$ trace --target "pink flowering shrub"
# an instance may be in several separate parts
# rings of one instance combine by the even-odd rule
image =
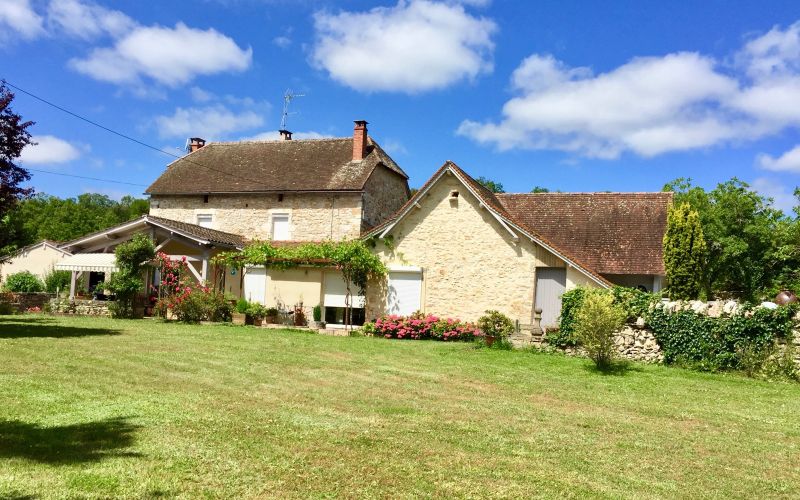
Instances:
[[[34,306],[32,307],[28,307],[25,311],[25,312],[30,313],[37,314],[42,312],[42,308],[38,306]]]
[[[365,330],[376,336],[381,336],[388,338],[420,340],[427,339],[446,341],[471,341],[476,337],[482,335],[481,331],[473,324],[450,318],[440,318],[433,315],[424,315],[417,313],[406,317],[395,315],[388,315],[376,320],[374,324],[365,325]]]

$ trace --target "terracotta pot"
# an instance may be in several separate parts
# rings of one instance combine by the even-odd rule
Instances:
[[[277,316],[268,316],[264,318],[264,321],[268,324],[276,324],[278,323],[278,319]]]
[[[498,338],[497,336],[492,336],[486,335],[488,336],[484,336],[484,339],[487,347],[491,347]]]
[[[263,322],[264,322],[263,318],[253,318],[253,323],[251,323],[255,326],[262,326]]]
[[[783,290],[777,295],[775,299],[775,303],[779,305],[787,305],[798,301],[798,297],[792,292],[788,290]]]
[[[234,312],[233,314],[232,312],[232,323],[235,325],[245,325],[246,323],[246,314]]]

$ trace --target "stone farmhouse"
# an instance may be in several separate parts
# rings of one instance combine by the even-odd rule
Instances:
[[[323,306],[328,325],[342,324],[346,289],[337,270],[309,266],[283,270],[248,267],[242,270],[221,268],[212,263],[213,255],[262,240],[284,245],[327,240],[368,239],[390,270],[384,282],[369,283],[365,297],[354,297],[354,320],[356,324],[386,313],[407,314],[417,311],[472,320],[494,308],[523,323],[531,323],[536,309],[542,309],[542,325],[554,325],[560,313],[560,294],[577,285],[605,287],[618,284],[656,290],[662,286],[664,273],[661,245],[671,198],[670,193],[579,193],[493,194],[451,161],[447,162],[411,197],[406,173],[368,134],[366,121],[356,121],[352,137],[293,141],[290,131],[281,131],[279,141],[206,142],[196,137],[190,140],[190,153],[168,165],[162,174],[147,190],[152,205],[147,216],[59,245],[60,250],[72,254],[56,264],[56,268],[73,271],[73,294],[77,276],[86,272],[91,287],[115,271],[113,247],[143,231],[151,236],[160,250],[175,259],[185,259],[195,278],[238,297],[281,308]],[[147,278],[156,284],[158,275]]]

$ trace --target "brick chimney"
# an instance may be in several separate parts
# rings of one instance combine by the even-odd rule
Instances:
[[[353,161],[359,161],[363,160],[366,154],[367,144],[367,121],[363,120],[356,120],[355,123],[353,138]]]
[[[206,143],[205,139],[195,137],[194,138],[190,138],[189,143],[189,150],[190,152],[194,152],[203,147]]]
[[[283,140],[292,140],[292,132],[291,132],[287,130],[279,130],[279,133],[280,135]]]

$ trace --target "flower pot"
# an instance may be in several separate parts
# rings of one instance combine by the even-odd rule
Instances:
[[[485,337],[484,335],[484,340],[487,347],[491,347],[494,343],[499,337],[486,335]]]
[[[253,326],[262,326],[264,319],[262,318],[253,318],[253,323],[252,321]]]
[[[247,318],[246,314],[235,312],[233,313],[232,314],[232,323],[235,325],[245,325],[247,320]]]
[[[775,297],[775,303],[782,305],[786,305],[797,302],[799,298],[791,291],[787,290],[783,290]]]
[[[265,322],[268,324],[277,324],[278,322],[278,317],[276,316],[267,316],[264,318],[264,322]]]

